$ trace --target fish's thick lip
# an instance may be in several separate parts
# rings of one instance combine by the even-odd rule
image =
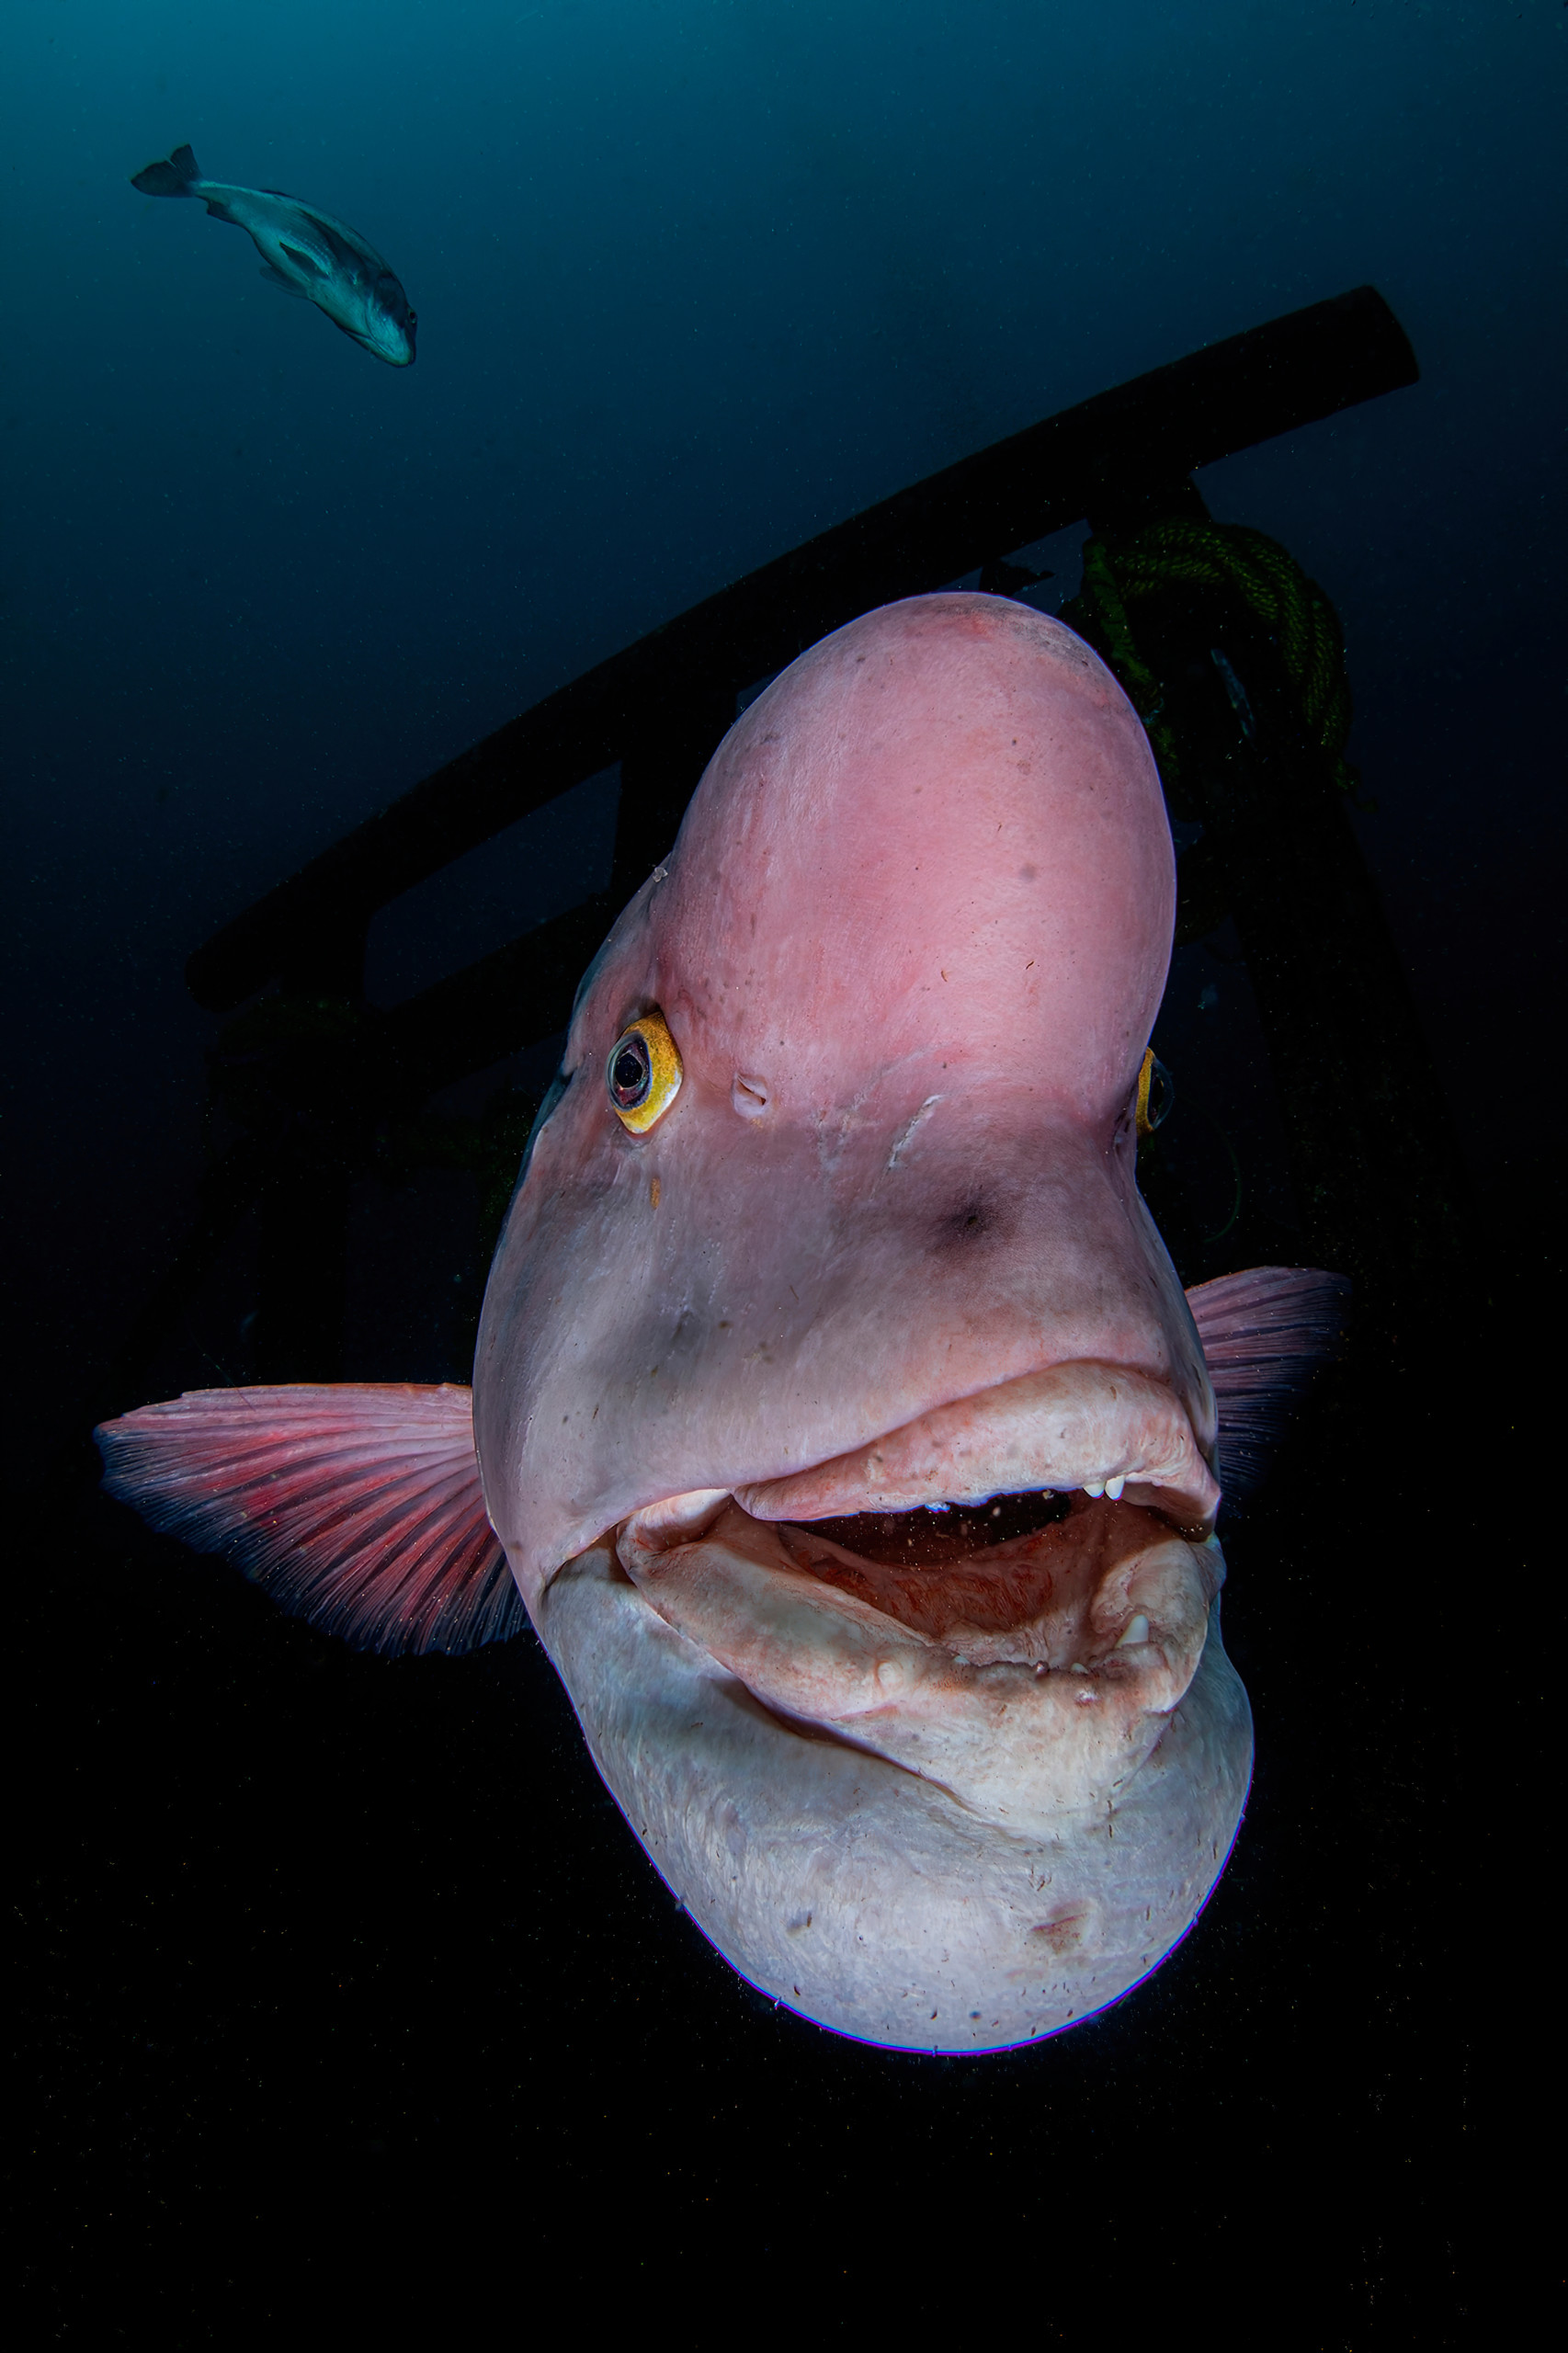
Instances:
[[[978,1505],[998,1495],[1037,1493],[1109,1495],[1162,1513],[1182,1531],[1207,1537],[1218,1510],[1221,1489],[1183,1405],[1168,1383],[1134,1368],[1097,1359],[1071,1359],[943,1404],[859,1448],[785,1476],[736,1485],[736,1501],[756,1519],[809,1521],[869,1512],[898,1513],[941,1505]]]
[[[999,1818],[1023,1811],[1036,1824],[1098,1798],[1137,1767],[1195,1672],[1223,1563],[1210,1532],[1221,1493],[1182,1404],[1167,1383],[1126,1366],[1076,1358],[944,1404],[863,1447],[776,1479],[670,1495],[630,1514],[613,1535],[619,1563],[653,1608],[784,1716],[876,1749]]]
[[[619,1524],[612,1536],[627,1568],[702,1536],[731,1502],[752,1521],[786,1527],[809,1539],[814,1523],[826,1523],[816,1549],[854,1561],[861,1554],[832,1524],[904,1521],[912,1514],[932,1514],[925,1554],[942,1553],[950,1571],[991,1557],[1015,1535],[1028,1539],[1055,1514],[1044,1507],[1032,1521],[1013,1510],[1005,1528],[964,1552],[938,1540],[980,1517],[1000,1517],[1002,1505],[1107,1500],[1153,1513],[1188,1541],[1203,1542],[1211,1533],[1221,1493],[1180,1400],[1167,1383],[1132,1367],[1082,1358],[1064,1361],[942,1404],[859,1448],[774,1478],[672,1495],[638,1508]]]
[[[933,1569],[881,1567],[801,1525],[756,1519],[726,1491],[706,1490],[664,1500],[623,1521],[614,1539],[619,1563],[653,1612],[731,1674],[789,1727],[859,1747],[939,1786],[962,1807],[1011,1828],[1041,1834],[1066,1816],[1114,1802],[1158,1743],[1199,1665],[1224,1564],[1212,1536],[1180,1535],[1158,1511],[1103,1498],[1075,1498],[1067,1518]]]

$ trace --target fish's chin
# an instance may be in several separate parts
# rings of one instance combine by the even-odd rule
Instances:
[[[366,333],[349,329],[350,338],[369,355],[395,367],[401,368],[412,365],[416,356],[413,340],[393,330],[379,333]]]
[[[1220,1492],[1183,1406],[1166,1384],[1128,1367],[1077,1359],[948,1403],[854,1451],[770,1481],[671,1496],[636,1511],[614,1533],[619,1563],[656,1611],[780,1713],[916,1772],[986,1818],[1042,1832],[1063,1816],[1110,1802],[1152,1750],[1195,1676],[1224,1563],[1210,1531]]]
[[[1072,1359],[1007,1381],[937,1407],[856,1449],[787,1475],[737,1487],[737,1501],[763,1520],[812,1520],[990,1503],[998,1497],[1083,1493],[1156,1508],[1186,1532],[1209,1533],[1221,1498],[1210,1462],[1182,1402],[1165,1381],[1133,1368],[1093,1359]]]
[[[649,1507],[562,1567],[533,1606],[536,1624],[575,1703],[597,1765],[635,1833],[681,1904],[733,1965],[764,1992],[833,2030],[905,2049],[980,2051],[1014,2045],[1080,2022],[1131,1990],[1186,1933],[1225,1864],[1251,1775],[1251,1715],[1218,1633],[1219,1552],[1211,1538],[1186,1539],[1151,1508],[1079,1496],[1030,1527],[1014,1528],[1005,1501],[988,1544],[960,1526],[937,1537],[895,1515],[858,1515],[838,1525],[759,1521],[727,1493],[709,1491]]]
[[[1222,1558],[1210,1529],[1219,1492],[1187,1414],[1168,1388],[1124,1367],[1062,1365],[934,1411],[858,1451],[767,1482],[669,1495],[636,1510],[556,1572],[530,1607],[608,1784],[647,1851],[694,1919],[750,1982],[833,2029],[905,2048],[993,2050],[1074,2024],[1127,1993],[1184,1935],[1224,1866],[1251,1776],[1251,1714],[1218,1634]]]

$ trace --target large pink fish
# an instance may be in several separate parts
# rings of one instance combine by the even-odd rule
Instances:
[[[1043,2036],[1106,2006],[1148,1973],[1188,1928],[1226,1861],[1251,1776],[1251,1714],[1220,1641],[1219,1448],[1254,1428],[1332,1335],[1341,1285],[1303,1269],[1256,1269],[1185,1295],[1135,1183],[1138,1085],[1171,950],[1175,865],[1158,778],[1141,726],[1107,669],[1067,629],[1006,599],[948,593],[873,611],[812,649],[751,705],[709,765],[672,854],[625,910],[586,978],[488,1283],[472,1390],[340,1386],[198,1392],[130,1415],[101,1431],[111,1490],[199,1544],[227,1545],[290,1607],[375,1647],[460,1649],[517,1631],[525,1608],[568,1687],[597,1767],[664,1878],[721,1950],[757,1986],[825,2026],[885,2045],[975,2051]]]

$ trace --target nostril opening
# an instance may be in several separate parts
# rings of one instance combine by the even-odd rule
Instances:
[[[732,1093],[733,1107],[742,1117],[754,1118],[761,1116],[769,1108],[770,1093],[767,1082],[756,1076],[736,1074],[733,1083]]]

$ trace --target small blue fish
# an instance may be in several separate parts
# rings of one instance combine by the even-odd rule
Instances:
[[[366,351],[393,366],[405,367],[415,361],[416,319],[400,281],[386,263],[354,230],[288,194],[211,182],[202,177],[189,144],[177,147],[166,161],[154,162],[132,176],[131,185],[147,196],[199,198],[211,216],[246,230],[263,257],[262,277],[285,292],[312,301]]]

